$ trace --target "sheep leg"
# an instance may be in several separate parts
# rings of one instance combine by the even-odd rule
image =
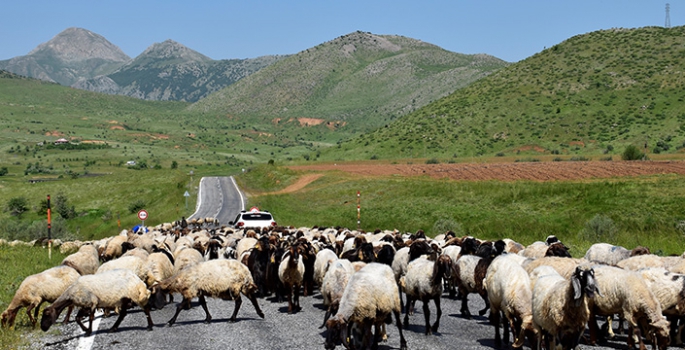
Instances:
[[[77,314],[75,318],[76,323],[77,323],[84,332],[88,330],[88,329],[82,322],[82,318],[86,315],[91,311],[85,308],[81,308]]]
[[[126,315],[127,313],[127,309],[129,305],[129,302],[124,302],[119,312],[119,315],[113,326],[110,328],[109,332],[116,332],[118,329],[118,327]]]
[[[208,310],[205,298],[204,299],[204,295],[200,294],[199,299],[200,304],[205,312],[206,314],[205,323],[210,323],[212,319],[212,318]]]
[[[495,339],[494,339],[496,348],[500,348],[502,345],[502,340],[499,327],[501,322],[501,314],[498,310],[492,309],[490,313],[490,317],[489,318],[490,322],[495,328]]]
[[[298,284],[293,287],[294,301],[294,311],[297,312],[301,310],[299,299],[300,289],[300,285]]]
[[[258,302],[254,294],[253,294],[246,295],[250,301],[255,309],[258,315],[263,319],[265,316],[258,304]]]
[[[412,311],[410,307],[412,299],[410,295],[406,294],[406,304],[404,322],[404,327],[408,329],[409,325],[409,315],[411,312]]]
[[[462,304],[461,302],[461,307],[460,311],[465,318],[467,319],[471,319],[472,317],[468,308],[468,293],[462,293],[460,290]]]
[[[40,306],[43,302],[44,301],[40,301],[37,305],[31,304],[27,306],[26,311],[28,317],[33,327],[35,328],[36,323],[36,319]],[[35,316],[31,314],[31,312],[35,307]]]
[[[425,324],[425,335],[430,335],[431,333],[430,318],[430,312],[429,303],[425,300],[423,300],[423,309]]]
[[[400,315],[400,310],[394,310],[393,313],[396,320],[396,323],[400,337],[400,350],[407,350],[407,345],[406,340],[403,335],[402,326]]]
[[[184,297],[182,301],[177,305],[176,311],[174,315],[168,322],[168,326],[172,326],[175,322],[180,312],[186,305],[187,304],[189,309],[190,303],[190,299]]]
[[[148,303],[143,309],[147,319],[148,324],[147,329],[149,331],[151,331],[153,328],[153,324],[150,313],[151,307]]]
[[[442,316],[441,303],[441,298],[442,297],[438,296],[433,299],[436,307],[436,320],[432,327],[432,331],[433,333],[437,333],[440,324],[441,314]],[[424,303],[427,304],[427,303],[428,302]]]
[[[490,308],[489,299],[488,301],[487,293],[485,292],[481,293],[480,293],[485,305],[483,309],[479,310],[478,314],[483,317]]]
[[[237,314],[242,304],[242,298],[239,294],[236,298],[234,298],[235,305],[234,310],[230,319],[229,318],[229,322],[236,322],[236,320]]]
[[[94,309],[90,309],[92,310],[89,310],[89,325],[85,333],[85,334],[87,337],[91,335],[92,333],[92,325],[93,323],[95,310]]]
[[[64,319],[63,324],[67,324],[69,321],[71,314],[73,311],[74,306],[73,304],[69,306],[68,307],[67,312]]]
[[[293,297],[292,295],[294,291],[294,286],[290,286],[289,285],[287,298],[288,302],[288,313],[291,314],[293,313],[293,300],[292,302]]]

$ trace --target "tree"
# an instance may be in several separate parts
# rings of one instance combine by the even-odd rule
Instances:
[[[28,200],[24,197],[16,197],[9,200],[6,207],[6,211],[10,212],[11,215],[20,217],[24,212],[28,211]]]
[[[68,207],[68,200],[67,196],[63,193],[58,193],[55,197],[54,201],[55,207],[55,211],[61,215],[64,219],[68,219],[75,218],[76,216],[75,206]]]
[[[8,174],[8,169],[7,167],[3,167],[1,168],[0,169],[0,176],[3,176]]]
[[[174,161],[172,161],[171,165],[171,169],[177,169],[178,167],[178,163],[175,159]]]

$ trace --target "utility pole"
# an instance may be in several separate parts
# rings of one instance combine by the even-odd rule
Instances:
[[[668,3],[666,3],[665,11],[666,11],[665,23],[664,27],[667,28],[671,28],[670,15],[670,4]]]

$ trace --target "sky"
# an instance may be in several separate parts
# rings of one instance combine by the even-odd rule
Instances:
[[[167,0],[159,1],[137,0],[8,0],[1,5],[0,36],[0,60],[26,55],[39,44],[46,42],[69,27],[83,28],[103,36],[133,59],[152,44],[171,39],[213,59],[240,59],[271,55],[293,54],[358,30],[375,34],[399,35],[424,41],[453,52],[467,54],[488,54],[509,62],[517,62],[574,36],[604,29],[664,26],[666,22],[666,1],[638,0],[470,0],[361,0],[211,0]],[[671,27],[681,26],[685,20],[685,0],[671,0],[669,15]]]

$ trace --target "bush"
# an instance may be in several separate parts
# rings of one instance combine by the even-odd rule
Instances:
[[[444,218],[436,221],[432,227],[432,231],[434,235],[443,234],[449,231],[455,232],[458,238],[459,237],[464,235],[464,230],[461,224],[451,219],[444,219]]]
[[[59,213],[62,218],[67,219],[76,218],[77,214],[74,206],[69,207],[68,202],[67,204],[68,199],[64,193],[59,193],[55,196],[54,203],[55,212]]]
[[[440,161],[436,158],[431,158],[426,160],[425,164],[440,164]]]
[[[16,198],[11,198],[8,202],[6,206],[6,211],[10,213],[10,215],[15,216],[21,216],[24,212],[28,211],[28,200],[24,197],[14,197]]]
[[[30,222],[15,220],[8,220],[0,221],[0,238],[8,240],[15,240],[30,241],[36,239],[44,238],[48,236],[47,231],[47,219]],[[66,220],[60,217],[54,217],[51,223],[51,236],[53,239],[58,238],[64,240],[73,240],[75,237],[67,231]]]
[[[3,167],[1,168],[0,169],[0,176],[3,176],[8,174],[8,169],[7,167]]]
[[[639,150],[639,148],[634,145],[628,145],[624,151],[621,156],[623,160],[631,161],[634,160],[640,160],[644,158],[644,153]]]
[[[589,242],[600,242],[615,243],[617,231],[619,230],[611,218],[600,214],[598,214],[587,222],[581,232],[581,238]]]
[[[128,209],[130,213],[136,213],[147,206],[147,203],[142,199],[137,199],[129,204]]]

